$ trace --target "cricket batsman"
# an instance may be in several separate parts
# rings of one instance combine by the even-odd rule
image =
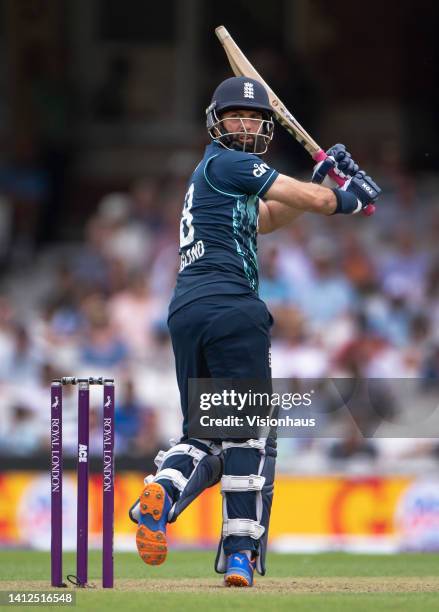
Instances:
[[[188,436],[188,380],[202,378],[235,379],[271,379],[269,355],[272,317],[258,293],[257,234],[272,232],[290,223],[303,212],[328,215],[357,213],[376,200],[382,191],[371,178],[361,171],[343,145],[338,144],[327,151],[328,158],[315,166],[311,182],[302,182],[281,174],[259,157],[266,152],[273,137],[273,112],[265,89],[258,81],[245,77],[232,77],[217,86],[207,112],[207,130],[212,140],[189,180],[180,223],[180,266],[174,294],[170,303],[168,323],[172,341],[183,416],[183,434],[179,442],[156,456],[157,473],[147,477],[140,497],[130,509],[130,518],[138,524],[136,538],[139,555],[146,564],[157,565],[164,561],[167,553],[166,528],[205,489],[220,481],[223,501],[223,521],[215,568],[218,573],[223,573],[226,586],[252,586],[254,570],[265,575],[265,561],[275,473],[276,443],[274,439],[222,440],[195,439]],[[347,179],[343,187],[321,185],[331,169]]]

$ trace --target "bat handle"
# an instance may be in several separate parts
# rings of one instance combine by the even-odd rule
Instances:
[[[337,183],[340,187],[343,186],[346,180],[342,178],[332,169],[328,173],[331,179]],[[328,157],[324,151],[321,149],[314,154],[313,155],[313,159],[317,162],[322,161]],[[369,204],[363,209],[362,213],[366,216],[370,216],[374,214],[376,208],[373,204]]]

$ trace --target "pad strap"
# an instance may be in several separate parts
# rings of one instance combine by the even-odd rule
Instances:
[[[180,471],[172,468],[166,468],[157,473],[156,477],[154,478],[154,482],[158,482],[163,479],[171,480],[175,487],[181,492],[186,487],[188,480],[184,477]]]
[[[221,492],[236,492],[257,491],[261,491],[266,479],[262,476],[252,474],[248,476],[244,475],[239,476],[233,475],[223,475],[221,479]]]
[[[166,451],[160,450],[154,460],[155,463],[159,470],[164,461],[168,458],[173,455],[187,455],[192,457],[194,461],[194,468],[207,454],[207,453],[191,445],[182,443],[176,445],[172,447]]]
[[[234,442],[230,441],[226,441],[222,443],[223,450],[226,450],[230,448],[253,448],[261,450],[265,449],[266,439],[250,439],[242,443]]]
[[[234,519],[225,519],[223,522],[222,534],[224,538],[231,535],[240,536],[248,536],[254,539],[259,539],[265,533],[265,527],[258,522],[251,519],[236,518]]]
[[[221,444],[217,444],[209,440],[193,438],[193,440],[199,442],[205,447],[209,450],[210,454],[217,455],[221,455],[222,453],[222,448]]]

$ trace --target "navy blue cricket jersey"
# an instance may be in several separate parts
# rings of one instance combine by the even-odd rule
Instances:
[[[205,155],[192,174],[186,195],[180,225],[180,268],[174,293],[169,309],[170,315],[183,306],[201,297],[216,295],[252,293],[258,295],[257,231],[259,208],[259,198],[263,197],[279,174],[256,155],[227,149],[213,142],[206,147]]]

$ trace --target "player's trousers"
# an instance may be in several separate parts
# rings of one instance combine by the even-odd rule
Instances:
[[[188,412],[188,379],[193,378],[257,379],[271,379],[270,356],[270,330],[273,320],[264,302],[253,296],[232,295],[204,297],[180,309],[171,316],[168,322],[175,359],[177,380],[180,392],[183,415],[183,434],[187,436]]]
[[[183,415],[183,440],[188,440],[188,380],[198,378],[241,379],[271,379],[270,355],[270,330],[273,320],[264,302],[253,295],[225,295],[204,297],[176,311],[168,320],[175,358],[177,379],[180,392]],[[224,452],[224,475],[247,476],[251,474],[258,474],[261,460],[261,451],[257,448],[233,447]],[[228,519],[249,519],[256,520],[256,493],[252,491],[241,491],[226,494]],[[258,543],[249,536],[230,535],[224,539],[224,552],[230,554],[239,550],[257,550]]]

